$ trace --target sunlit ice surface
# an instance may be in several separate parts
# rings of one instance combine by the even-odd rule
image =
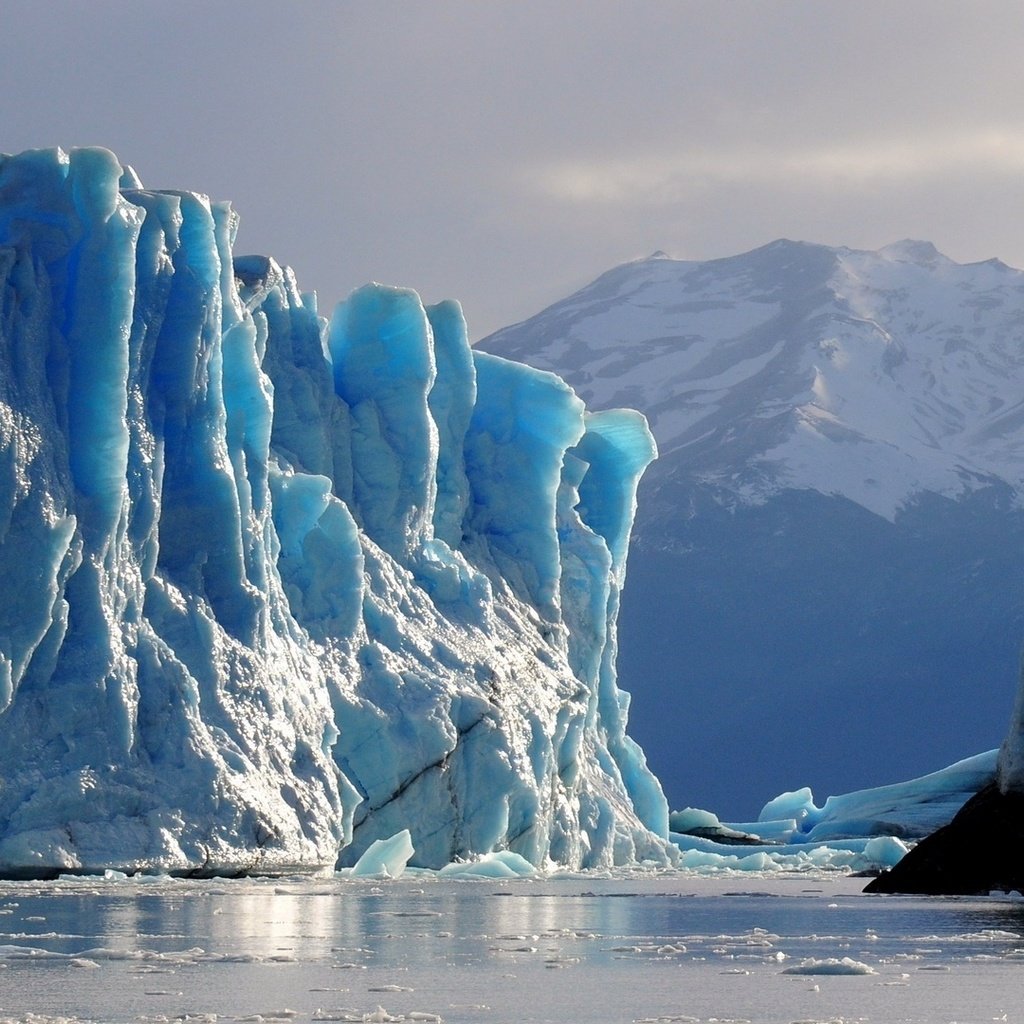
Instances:
[[[613,878],[588,876],[507,880],[447,880],[428,875],[386,881],[340,877],[294,880],[71,879],[55,883],[0,883],[0,1022],[258,1021],[284,1020],[500,1022],[805,1021],[979,1021],[1020,1019],[1019,978],[1024,956],[1024,901],[1011,897],[931,899],[863,896],[863,880],[835,874],[714,878],[658,872]]]

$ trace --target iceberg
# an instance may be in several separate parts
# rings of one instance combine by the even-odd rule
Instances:
[[[901,861],[913,844],[949,823],[967,802],[994,783],[1000,751],[992,750],[967,758],[922,777],[875,788],[830,796],[818,807],[809,786],[781,794],[765,804],[757,822],[722,822],[710,811],[689,807],[670,813],[670,837],[682,852],[681,866],[697,871],[748,870],[788,870],[845,868],[865,872],[888,871]]]
[[[316,871],[358,864],[373,844],[407,833],[413,867],[473,863],[522,872],[525,865],[604,868],[641,859],[672,863],[665,796],[626,729],[629,700],[615,683],[616,623],[637,482],[656,449],[643,417],[620,410],[592,415],[559,377],[471,350],[458,303],[424,307],[414,291],[372,284],[356,290],[327,321],[290,272],[268,257],[235,255],[238,217],[229,205],[191,192],[150,190],[106,149],[56,149],[0,157],[0,873],[40,877],[66,872],[163,871],[181,874]],[[388,864],[404,857],[405,841],[384,847]]]
[[[918,778],[875,788],[828,797],[821,808],[815,806],[810,788],[782,794],[766,804],[757,822],[746,826],[752,831],[762,835],[783,819],[792,819],[793,825],[789,838],[791,842],[813,842],[864,836],[892,836],[914,840],[920,839],[949,822],[968,799],[991,782],[996,773],[997,751],[991,750],[961,760],[947,767]]]

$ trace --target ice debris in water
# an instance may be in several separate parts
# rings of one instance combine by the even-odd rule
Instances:
[[[442,1024],[442,1019],[434,1014],[414,1011],[408,1014],[399,1014],[393,1015],[379,1005],[376,1010],[368,1014],[364,1014],[360,1019],[365,1024],[384,1024],[384,1022],[399,1022],[410,1021],[433,1022],[437,1024]]]
[[[235,255],[238,218],[229,205],[195,193],[148,189],[106,149],[0,155],[0,582],[0,871],[40,875],[62,871],[285,872],[355,865],[373,843],[409,829],[416,866],[435,867],[510,850],[532,865],[605,868],[642,860],[672,863],[667,804],[626,724],[629,700],[616,686],[616,622],[638,478],[656,451],[643,417],[620,409],[592,414],[558,376],[471,350],[461,309],[451,301],[428,307],[410,290],[372,285],[356,290],[326,321],[290,271],[268,257]]]

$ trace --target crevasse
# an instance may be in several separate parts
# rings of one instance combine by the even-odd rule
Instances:
[[[237,218],[229,206],[192,193],[148,190],[105,149],[34,151],[0,159],[0,871],[7,874],[153,869],[185,873],[316,870],[353,863],[373,842],[409,829],[416,865],[433,866],[507,850],[538,866],[603,867],[644,858],[671,860],[665,798],[626,729],[627,698],[615,685],[615,623],[638,477],[656,452],[642,416],[622,411],[593,415],[558,377],[472,351],[457,303],[424,308],[415,292],[373,285],[357,290],[326,322],[289,272],[267,257],[233,255]]]

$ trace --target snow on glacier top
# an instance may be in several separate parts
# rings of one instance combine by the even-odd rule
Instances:
[[[875,252],[780,240],[743,255],[704,262],[671,259],[660,253],[617,267],[562,302],[481,342],[482,347],[562,373],[592,408],[633,405],[647,414],[665,462],[684,457],[706,481],[755,502],[783,488],[811,489],[844,496],[890,520],[914,494],[927,490],[951,496],[995,478],[1018,488],[1024,485],[1024,457],[1014,435],[1024,417],[1024,349],[1021,325],[1024,312],[1024,273],[993,260],[961,266],[924,241],[902,240]],[[725,479],[715,475],[722,465],[731,467]],[[737,463],[749,470],[735,480]]]

